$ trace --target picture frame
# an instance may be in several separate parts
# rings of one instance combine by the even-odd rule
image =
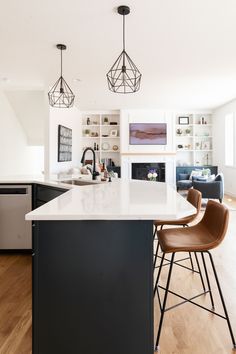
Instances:
[[[63,162],[72,161],[72,129],[66,127],[61,125],[58,125],[58,162]]]
[[[118,133],[118,131],[116,130],[111,130],[110,133],[110,137],[117,137]]]
[[[202,150],[206,150],[206,151],[210,150],[210,141],[205,141],[203,142],[202,143]]]
[[[189,125],[189,117],[187,116],[183,116],[185,117],[179,117],[179,124],[182,125]]]

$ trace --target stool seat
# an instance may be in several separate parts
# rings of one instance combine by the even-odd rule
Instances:
[[[154,222],[154,226],[171,225],[186,225],[190,223],[195,219],[198,214],[198,213],[191,215],[187,217],[182,218],[177,220],[155,220]]]
[[[211,249],[217,246],[218,244],[215,239],[213,235],[211,234],[206,226],[201,224],[194,225],[196,226],[189,227],[182,229],[179,228],[165,229],[158,231],[158,238],[161,248],[164,253],[183,252],[197,252]]]

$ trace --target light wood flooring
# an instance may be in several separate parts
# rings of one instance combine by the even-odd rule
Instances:
[[[32,354],[31,343],[32,339],[31,332],[31,256],[25,255],[0,255],[0,354]],[[191,304],[185,304],[166,313],[163,328],[160,344],[161,354],[220,354],[233,353],[231,341],[227,326],[226,321],[211,314]],[[231,207],[235,209],[230,211],[230,222],[228,231],[224,242],[216,249],[212,251],[231,321],[234,332],[236,334],[236,204],[236,200],[229,201],[227,196],[224,201]],[[190,272],[180,267],[174,266],[173,279],[171,283],[171,289],[180,293],[184,296],[197,293],[201,289],[201,285],[198,275],[194,275]],[[159,318],[159,310],[157,299],[155,299],[155,323]],[[209,296],[205,295],[205,299],[198,300],[200,304],[210,305]],[[168,306],[177,303],[178,299],[170,295],[168,302]],[[216,292],[215,284],[212,283],[217,304],[219,301]],[[165,279],[165,270],[162,277],[163,284]],[[119,354],[129,354],[124,352]],[[221,310],[220,305],[217,309]]]

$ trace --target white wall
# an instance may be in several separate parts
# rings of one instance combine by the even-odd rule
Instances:
[[[5,94],[0,90],[0,125],[1,129],[0,146],[0,176],[15,175],[20,175],[39,174],[44,169],[43,162],[43,158],[44,150],[43,146],[36,146],[32,147],[27,145],[27,138],[22,127],[19,122]]]
[[[226,167],[224,163],[225,149],[225,134],[224,119],[227,114],[232,112],[236,112],[236,100],[234,100],[222,106],[217,109],[213,112],[213,159],[214,165],[218,165],[219,172],[223,172],[225,181],[225,193],[229,194],[236,197],[236,168],[232,167]]]
[[[77,108],[74,107],[69,109],[63,108],[60,109],[56,108],[50,108],[49,123],[49,168],[50,174],[57,174],[63,172],[67,172],[71,168],[80,166],[81,153],[80,128],[81,114]],[[58,125],[62,125],[71,129],[72,129],[72,161],[66,162],[58,162]]]

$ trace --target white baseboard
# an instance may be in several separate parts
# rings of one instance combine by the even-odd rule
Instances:
[[[236,198],[236,194],[235,194],[231,192],[225,191],[224,194],[228,195],[228,196]]]

